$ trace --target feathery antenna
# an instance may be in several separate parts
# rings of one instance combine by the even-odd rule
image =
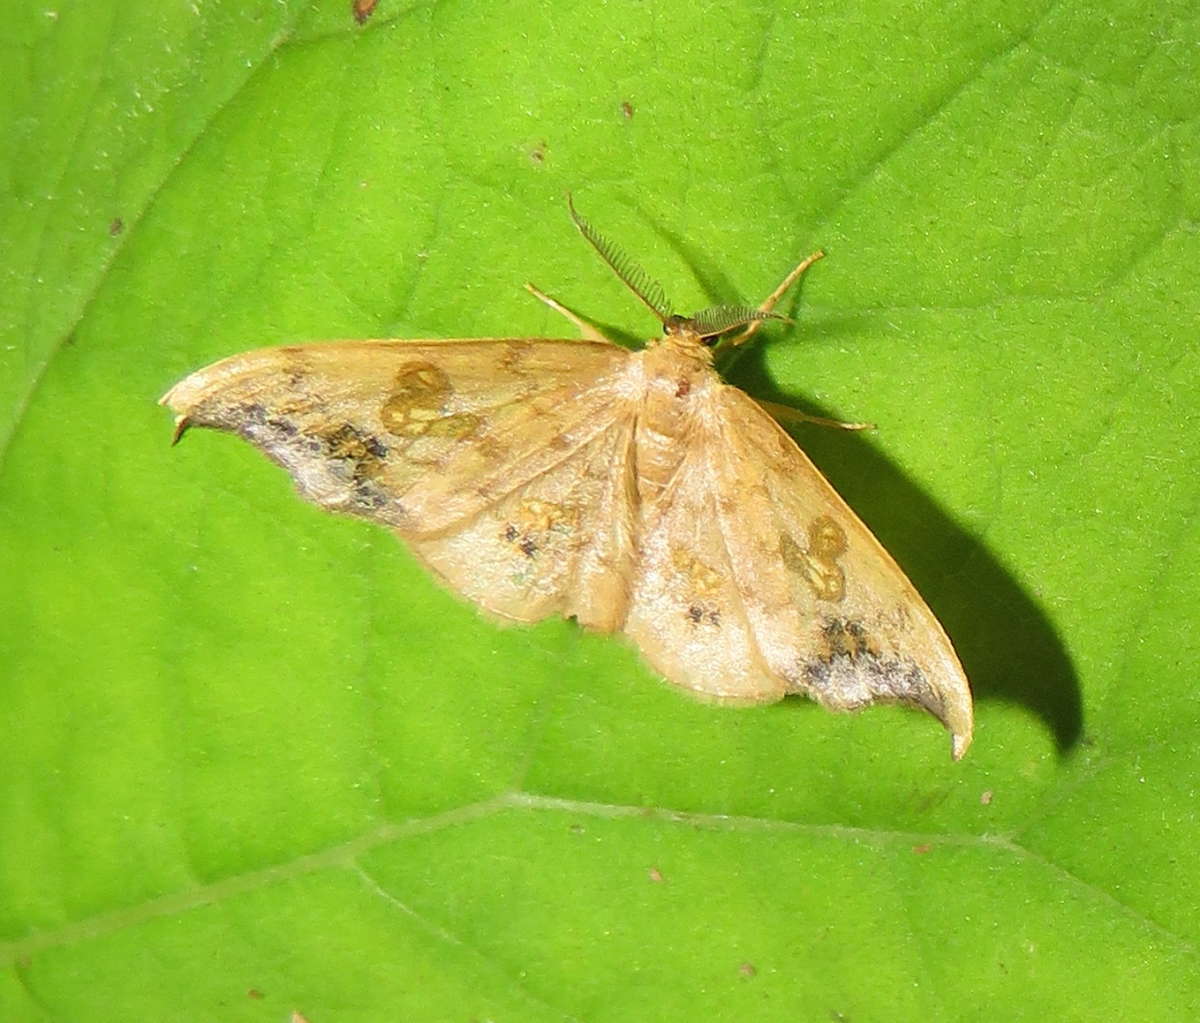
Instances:
[[[568,203],[571,217],[581,233],[618,277],[654,314],[665,325],[672,314],[661,284],[652,278],[616,246],[601,235],[576,210],[572,197],[568,193]]]
[[[698,311],[689,318],[689,323],[702,338],[714,337],[750,323],[770,319],[786,320],[786,318],[776,313],[746,306],[722,305]]]

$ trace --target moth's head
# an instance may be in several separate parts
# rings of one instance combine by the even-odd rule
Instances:
[[[643,269],[592,227],[578,212],[568,195],[570,214],[581,233],[619,278],[633,293],[663,323],[663,339],[650,344],[665,344],[693,353],[712,348],[723,335],[756,322],[768,319],[789,320],[766,309],[732,305],[721,305],[702,310],[688,317],[673,313],[660,284],[648,276]],[[774,304],[775,295],[767,305]]]
[[[703,361],[712,362],[712,352],[724,335],[759,321],[769,319],[787,319],[778,315],[746,307],[720,306],[701,311],[691,316],[673,314],[663,317],[662,340],[650,340],[649,347],[664,344],[694,356],[702,355]]]
[[[712,359],[711,349],[717,340],[717,336],[707,337],[703,335],[692,318],[676,314],[672,314],[663,318],[662,338],[653,338],[647,343],[647,347],[654,347],[664,345],[710,363]]]

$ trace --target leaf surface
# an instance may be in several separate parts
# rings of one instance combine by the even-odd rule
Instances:
[[[359,1020],[1191,1019],[1200,1012],[1196,742],[1200,368],[1195,340],[1200,300],[1200,23],[1187,3],[896,5],[617,4],[381,4],[361,27],[346,2],[36,5],[5,2],[0,211],[0,779],[0,1019],[9,1020]],[[806,427],[797,438],[909,573],[954,638],[977,694],[977,740],[958,766],[934,721],[896,708],[839,718],[797,701],[744,711],[706,707],[659,683],[625,644],[558,622],[501,630],[443,591],[388,534],[304,506],[279,471],[233,439],[198,434],[174,451],[158,395],[192,368],[258,345],[353,337],[557,336],[564,324],[520,289],[527,278],[626,339],[657,329],[574,233],[564,206],[568,189],[588,218],[658,278],[682,310],[758,300],[809,250],[828,250],[788,313],[728,374],[751,394],[879,427],[864,436]]]

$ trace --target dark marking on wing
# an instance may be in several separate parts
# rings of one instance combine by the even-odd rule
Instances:
[[[830,659],[837,656],[846,656],[852,659],[869,656],[878,657],[879,652],[861,622],[853,619],[834,617],[825,620],[821,632],[827,652],[826,657]]]
[[[714,627],[720,627],[721,621],[721,612],[719,608],[706,604],[691,604],[686,610],[685,615],[691,624],[695,626],[706,623]]]
[[[832,710],[854,710],[875,702],[910,704],[924,708],[941,717],[945,715],[943,700],[930,684],[923,670],[911,658],[884,655],[867,627],[860,620],[829,616],[821,625],[820,638],[822,649],[818,655],[801,661],[788,681]]]

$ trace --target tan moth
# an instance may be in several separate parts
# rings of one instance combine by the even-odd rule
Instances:
[[[963,670],[943,629],[901,570],[765,407],[718,377],[713,352],[747,342],[773,313],[776,303],[822,253],[804,259],[758,307],[718,306],[686,318],[672,313],[660,285],[593,229],[570,205],[582,235],[663,326],[663,333],[636,352],[607,340],[591,325],[530,285],[528,290],[579,328],[583,339],[361,340],[264,349],[227,358],[185,378],[160,400],[177,414],[175,440],[192,424],[237,433],[290,472],[302,496],[330,510],[360,516],[390,527],[447,586],[496,615],[525,623],[560,614],[601,632],[625,632],[666,679],[708,700],[752,705],[803,693],[831,710],[854,710],[879,701],[914,705],[936,716],[952,734],[954,758],[963,756],[973,736],[972,698]]]

